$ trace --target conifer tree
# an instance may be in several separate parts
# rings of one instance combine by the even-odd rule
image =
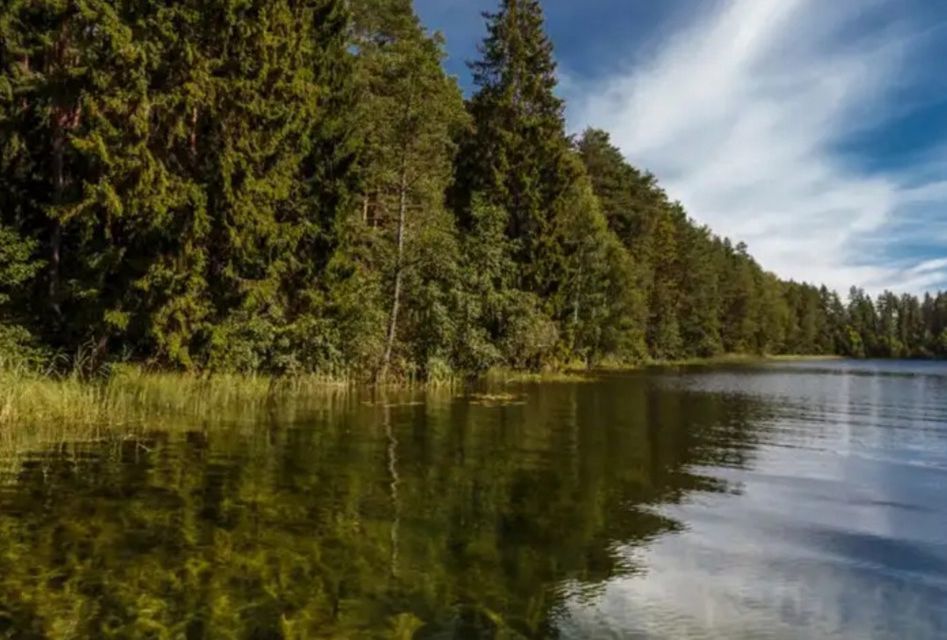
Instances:
[[[679,327],[685,355],[689,357],[711,357],[719,354],[723,349],[720,333],[721,277],[719,248],[706,227],[699,227],[688,220],[680,208],[678,223],[682,264],[681,299],[679,317]]]
[[[680,301],[680,265],[678,252],[679,240],[676,226],[669,211],[660,211],[654,223],[652,241],[652,280],[650,288],[648,329],[648,343],[651,354],[657,359],[676,359],[683,355],[683,344],[680,331],[679,317]]]
[[[474,132],[462,147],[456,201],[460,212],[467,210],[473,193],[480,193],[508,212],[510,217],[509,235],[516,243],[516,258],[521,267],[523,287],[537,292],[550,283],[541,283],[539,275],[546,252],[556,250],[548,245],[556,202],[569,188],[574,178],[571,172],[574,165],[567,160],[568,144],[564,130],[564,104],[555,94],[557,80],[552,45],[544,31],[542,10],[538,0],[503,0],[497,13],[486,13],[488,34],[480,49],[481,59],[471,64],[476,92],[468,106],[474,121]]]
[[[202,58],[196,67],[206,67],[210,73],[192,76],[203,99],[196,113],[197,149],[207,181],[207,200],[212,222],[208,243],[208,274],[215,317],[210,355],[221,367],[250,368],[265,366],[294,367],[293,355],[278,348],[291,324],[291,298],[298,295],[295,276],[300,263],[314,258],[298,253],[313,223],[313,203],[301,185],[305,163],[310,156],[314,125],[319,121],[325,88],[319,83],[320,47],[316,22],[323,2],[259,1],[249,3],[221,2],[204,23]]]
[[[452,339],[449,303],[451,265],[455,264],[457,250],[453,219],[445,208],[445,190],[451,178],[455,151],[454,138],[467,119],[458,85],[442,71],[443,45],[441,37],[427,34],[414,13],[409,0],[361,0],[355,3],[357,60],[361,86],[359,120],[365,134],[363,192],[361,196],[361,216],[366,232],[376,236],[373,266],[383,274],[387,314],[384,347],[377,366],[376,377],[386,379],[396,358],[401,335],[414,345],[413,361],[424,372],[435,359],[446,360]],[[403,333],[413,324],[410,335]]]
[[[310,320],[320,297],[316,291],[334,242],[336,207],[340,207],[350,180],[353,151],[348,144],[350,134],[338,112],[343,109],[345,79],[337,72],[348,60],[345,4],[336,0],[279,1],[246,3],[218,0],[198,5],[183,3],[155,14],[166,66],[155,74],[163,82],[161,119],[157,119],[159,135],[168,140],[166,161],[182,184],[200,185],[192,205],[179,212],[170,226],[178,233],[150,275],[155,283],[149,290],[173,288],[174,293],[153,315],[152,333],[161,352],[172,361],[191,366],[195,355],[217,369],[309,369],[326,354],[325,338]]]
[[[431,377],[503,366],[534,368],[712,355],[724,351],[768,353],[837,353],[857,357],[935,357],[947,355],[947,294],[870,296],[853,288],[846,303],[826,287],[783,281],[752,259],[747,246],[713,236],[664,191],[654,176],[631,165],[603,131],[589,129],[573,146],[565,134],[562,102],[556,95],[556,70],[539,0],[504,0],[487,18],[487,35],[473,69],[475,91],[465,108],[459,87],[443,70],[444,42],[421,25],[409,0],[8,0],[0,6],[0,353],[83,352],[92,368],[118,355],[169,368],[280,372],[317,371],[344,376]]]
[[[617,362],[630,362],[644,355],[644,300],[634,285],[636,277],[635,264],[627,250],[609,228],[588,178],[584,175],[573,182],[572,187],[559,202],[555,219],[554,238],[561,259],[552,265],[559,284],[551,300],[551,307],[562,328],[564,359],[578,359],[589,365],[610,358]]]
[[[167,206],[162,172],[147,144],[151,101],[148,94],[148,58],[142,34],[131,27],[135,15],[128,3],[88,0],[78,3],[48,1],[28,2],[16,0],[0,8],[0,63],[5,86],[0,158],[3,174],[0,199],[5,220],[25,238],[37,244],[46,268],[28,297],[40,329],[51,343],[72,349],[89,346],[94,361],[107,350],[111,337],[129,333],[138,301],[125,293],[147,264],[148,232],[161,223],[161,213]]]

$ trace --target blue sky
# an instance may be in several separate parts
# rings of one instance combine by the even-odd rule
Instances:
[[[546,0],[544,6],[559,65],[562,95],[567,99],[569,128],[576,132],[588,126],[605,128],[632,163],[655,172],[674,199],[680,199],[695,219],[736,240],[745,241],[764,266],[785,277],[824,283],[844,291],[851,283],[875,292],[886,288],[915,292],[947,287],[947,1],[930,0]],[[479,12],[496,8],[494,0],[415,0],[426,25],[447,35],[450,71],[469,85],[465,61],[474,57],[484,28]]]

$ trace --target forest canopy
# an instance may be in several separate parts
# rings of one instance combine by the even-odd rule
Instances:
[[[590,129],[575,138],[567,134],[552,48],[538,0],[505,0],[489,15],[469,99],[443,68],[444,39],[421,24],[409,0],[7,0],[0,9],[0,351],[5,362],[79,354],[91,366],[123,359],[168,369],[286,374],[308,372],[355,378],[433,378],[503,367],[539,369],[713,356],[721,353],[835,354],[859,357],[947,357],[947,295],[869,295],[854,288],[844,300],[825,287],[783,281],[763,269],[747,251],[694,222],[650,174],[629,164],[604,131]]]

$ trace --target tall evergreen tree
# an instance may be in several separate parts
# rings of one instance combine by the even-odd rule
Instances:
[[[454,361],[462,371],[475,373],[482,372],[494,366],[535,367],[552,352],[559,340],[559,330],[542,309],[543,300],[536,294],[520,290],[517,285],[518,271],[514,256],[514,243],[508,238],[509,215],[505,210],[486,201],[484,197],[477,195],[472,202],[469,214],[468,231],[462,236],[456,343]]]
[[[568,190],[575,177],[571,174],[574,166],[567,158],[569,146],[565,135],[563,101],[555,95],[557,80],[552,44],[544,31],[542,10],[538,0],[503,0],[498,12],[486,14],[488,34],[480,49],[481,59],[470,64],[476,92],[468,104],[475,130],[462,147],[455,205],[462,211],[467,211],[473,194],[480,193],[508,212],[510,217],[509,235],[516,243],[516,257],[521,269],[524,288],[538,292],[549,283],[541,283],[539,273],[545,253],[555,249],[548,244],[557,200]]]
[[[165,173],[148,142],[152,103],[149,93],[149,67],[153,62],[146,31],[136,28],[143,15],[133,3],[89,0],[80,3],[45,1],[37,2],[13,1],[0,8],[0,63],[7,91],[0,140],[3,175],[0,198],[5,221],[37,244],[47,267],[28,297],[40,331],[54,345],[74,349],[87,344],[95,360],[105,352],[112,337],[129,334],[140,301],[127,291],[148,267],[152,233],[161,228],[174,198],[187,198],[178,192],[171,195]]]
[[[232,345],[258,339],[269,343],[285,324],[287,276],[314,258],[297,250],[317,212],[304,175],[320,123],[325,122],[323,68],[346,56],[345,22],[334,26],[337,33],[324,33],[326,9],[343,7],[341,0],[282,2],[141,3],[88,0],[81,2],[12,2],[2,8],[2,59],[5,90],[3,126],[4,214],[22,234],[39,242],[48,268],[32,298],[47,311],[34,310],[48,336],[69,349],[90,341],[95,354],[105,351],[111,341],[125,348],[139,348],[169,363],[193,365],[193,350],[208,350],[219,366],[236,365]],[[265,360],[268,344],[238,365]]]
[[[556,273],[548,276],[548,280],[557,279],[559,283],[549,305],[562,328],[564,360],[577,359],[591,365],[610,358],[618,362],[629,362],[641,357],[645,351],[644,338],[644,300],[635,284],[636,267],[628,251],[609,228],[588,178],[584,176],[575,181],[570,191],[561,199],[555,220],[554,237],[561,259],[553,264]]]
[[[721,291],[720,252],[708,229],[690,223],[681,209],[679,221],[680,247],[682,262],[681,300],[679,314],[679,327],[685,353],[688,357],[713,357],[723,350],[720,321]]]
[[[290,368],[303,365],[286,341],[287,337],[306,338],[293,330],[301,284],[299,273],[312,274],[311,262],[326,263],[326,256],[311,253],[325,243],[312,242],[311,236],[331,232],[333,223],[309,180],[312,162],[325,162],[313,156],[321,123],[333,117],[324,80],[326,67],[349,55],[345,48],[347,24],[341,20],[330,21],[328,33],[323,23],[328,9],[340,10],[337,2],[280,0],[272,2],[262,0],[250,3],[222,2],[217,11],[205,13],[203,61],[211,73],[193,77],[204,100],[196,116],[197,143],[208,185],[207,199],[213,222],[208,242],[208,278],[213,282],[214,326],[210,334],[210,357],[222,367],[253,368],[259,366]]]

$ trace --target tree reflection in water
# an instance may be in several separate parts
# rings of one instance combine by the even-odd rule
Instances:
[[[0,488],[0,636],[23,638],[228,638],[378,637],[536,638],[556,636],[556,613],[566,584],[592,590],[614,575],[648,570],[620,558],[617,545],[641,545],[681,527],[655,509],[698,491],[723,492],[729,487],[697,470],[712,465],[745,466],[753,454],[753,422],[764,408],[744,398],[673,390],[642,376],[585,384],[536,384],[517,389],[525,403],[481,403],[435,390],[412,396],[351,397],[324,407],[276,407],[254,418],[254,427],[185,427],[162,430],[137,439],[71,443],[19,454]]]

